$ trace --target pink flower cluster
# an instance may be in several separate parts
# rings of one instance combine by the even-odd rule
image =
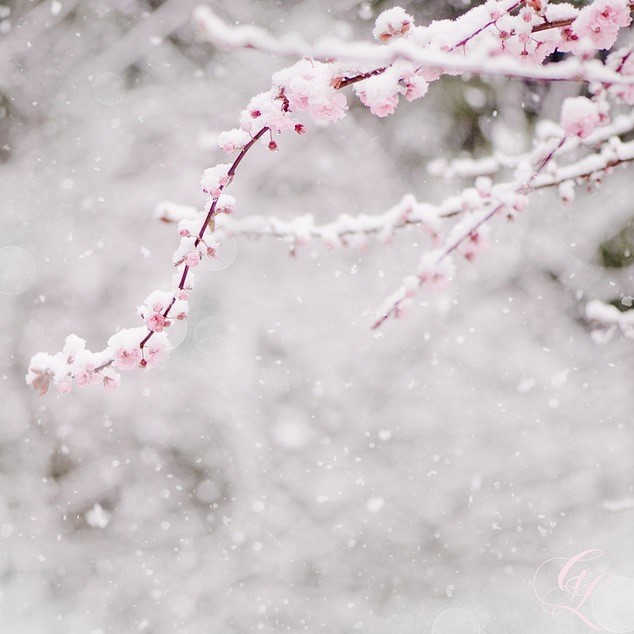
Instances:
[[[394,113],[399,102],[399,95],[403,95],[409,102],[422,97],[427,93],[429,85],[422,70],[417,70],[414,64],[404,61],[396,62],[382,74],[366,79],[365,81],[355,85],[354,90],[363,104],[367,106],[372,114],[379,117],[385,117]]]
[[[238,150],[242,150],[247,145],[251,139],[251,135],[244,130],[236,128],[221,133],[218,137],[218,144],[221,149],[230,154]]]
[[[62,351],[54,355],[39,352],[31,360],[26,378],[26,382],[42,395],[47,392],[52,383],[62,395],[70,392],[73,386],[83,387],[100,382],[106,390],[111,391],[119,386],[121,377],[118,371],[128,371],[137,368],[153,368],[168,354],[170,347],[169,341],[163,330],[172,323],[163,314],[170,305],[177,319],[185,319],[188,311],[188,291],[180,291],[176,299],[170,292],[154,291],[138,309],[137,313],[145,321],[145,327],[123,329],[111,336],[105,349],[99,352],[93,352],[85,348],[86,341],[72,334],[66,338]],[[149,332],[152,336],[141,349],[140,342],[147,338]]]
[[[338,121],[344,117],[347,109],[347,102],[344,94],[336,90],[332,84],[334,77],[332,64],[324,63],[314,60],[304,59],[274,74],[272,80],[274,94],[277,90],[277,97],[282,103],[282,110],[286,109],[289,113],[306,112],[315,120],[332,121]],[[294,129],[297,122],[293,122]]]
[[[153,337],[149,340],[141,351],[139,343],[148,334],[145,327],[124,329],[114,334],[108,341],[108,348],[112,355],[114,368],[124,371],[134,370],[136,367],[149,368],[156,366],[168,352],[170,347],[167,335],[163,332],[155,332]]]
[[[394,38],[404,36],[413,24],[413,18],[400,7],[395,7],[382,12],[377,19],[373,31],[373,35],[378,41],[386,42]]]
[[[591,134],[598,125],[607,121],[601,112],[599,105],[594,101],[586,97],[580,96],[564,100],[561,110],[560,121],[566,136],[577,136],[581,138],[585,138]]]
[[[197,215],[195,219],[188,219],[180,221],[178,228],[181,239],[178,247],[173,255],[173,265],[178,266],[184,264],[191,268],[197,266],[204,257],[216,258],[219,244],[215,237],[211,234],[207,234],[204,238],[199,238],[200,229],[208,213],[204,212]],[[217,200],[215,213],[231,213],[236,206],[233,197],[221,195]]]
[[[455,265],[450,255],[439,259],[437,250],[423,255],[419,261],[418,272],[418,286],[434,291],[442,291],[447,289],[455,273]]]
[[[189,310],[188,301],[188,294],[181,290],[175,297],[169,292],[155,290],[146,299],[143,305],[137,307],[137,314],[144,322],[148,330],[157,333],[162,332],[165,328],[169,328],[172,322],[165,315],[168,307],[177,320],[182,320],[186,318]]]
[[[615,44],[620,28],[629,26],[631,22],[630,8],[627,0],[595,0],[590,4],[582,9],[570,28],[573,35],[570,39],[571,44],[567,47],[560,47],[560,50],[570,50],[574,52],[582,52],[584,44],[590,43],[594,49],[609,49]]]
[[[229,184],[231,179],[228,175],[228,172],[231,166],[230,164],[219,164],[206,169],[201,177],[201,185],[204,192],[215,198],[219,197],[223,188]]]
[[[86,350],[84,340],[74,335],[70,335],[66,338],[62,351],[54,355],[39,353],[32,358],[26,378],[27,382],[41,395],[45,394],[52,383],[57,389],[59,393],[64,394],[71,391],[73,384],[82,387],[99,382],[108,390],[116,388],[119,384],[120,375],[106,363],[109,359],[109,350],[96,353]]]

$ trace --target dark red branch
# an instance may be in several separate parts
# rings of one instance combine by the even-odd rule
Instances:
[[[244,157],[253,146],[270,128],[263,126],[242,149],[231,165],[227,173],[228,179],[227,185],[229,185],[235,175],[237,169]],[[207,227],[215,214],[219,197],[213,198],[208,212],[195,240],[194,247],[197,247],[202,240]],[[181,292],[185,287],[186,282],[190,269],[189,265],[185,265],[178,287]],[[173,294],[171,301],[163,313],[163,317],[167,318],[177,298],[177,294]],[[154,331],[148,331],[148,333],[140,343],[139,346],[142,351],[145,346],[154,334]],[[227,186],[222,184],[219,188],[220,192]]]

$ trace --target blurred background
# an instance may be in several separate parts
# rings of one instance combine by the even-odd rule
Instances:
[[[99,351],[116,328],[136,325],[135,309],[154,288],[169,288],[171,255],[179,240],[174,227],[151,219],[157,203],[165,199],[201,207],[201,170],[223,160],[214,135],[233,126],[251,96],[269,87],[271,74],[291,62],[252,51],[223,52],[195,39],[190,15],[201,0],[0,0],[0,524],[0,630],[4,633],[235,633],[252,631],[410,633],[586,632],[589,628],[575,617],[558,621],[543,611],[533,589],[533,576],[542,562],[596,547],[604,552],[591,571],[634,577],[633,344],[617,335],[602,346],[594,342],[581,314],[588,299],[600,299],[627,309],[633,293],[632,168],[607,177],[604,186],[565,209],[551,191],[534,194],[529,209],[512,223],[493,225],[490,250],[472,264],[464,262],[448,293],[419,295],[405,317],[370,331],[372,311],[431,246],[421,229],[403,230],[389,246],[372,240],[364,251],[305,246],[292,258],[283,242],[268,238],[225,242],[219,262],[197,273],[190,320],[172,335],[178,345],[159,370],[129,373],[113,395],[96,387],[40,398],[23,383],[30,356],[39,351],[56,352],[71,331]],[[426,99],[401,105],[395,116],[379,121],[349,94],[350,116],[335,126],[315,127],[301,138],[282,137],[277,154],[255,147],[232,187],[239,216],[271,213],[287,219],[308,211],[326,222],[341,213],[381,213],[408,192],[434,203],[469,184],[429,177],[426,166],[433,158],[529,150],[537,117],[557,117],[560,101],[577,87],[447,78],[433,84]],[[210,5],[227,21],[260,25],[275,33],[369,38],[375,15],[393,3],[344,0],[219,0]],[[400,1],[419,23],[464,12],[464,3]]]

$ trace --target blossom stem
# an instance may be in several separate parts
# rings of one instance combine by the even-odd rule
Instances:
[[[500,212],[506,207],[506,203],[499,203],[487,212],[474,224],[469,227],[469,229],[457,238],[440,253],[435,262],[438,265],[450,255],[457,250],[466,239]],[[566,137],[563,137],[559,142],[539,164],[532,173],[529,179],[516,189],[516,193],[521,194],[527,194],[534,189],[532,186],[535,180],[547,165],[554,157],[557,152],[564,144]],[[400,306],[405,298],[401,298],[396,300],[389,310],[383,313],[379,319],[372,326],[373,330],[378,328],[392,315],[398,312]],[[419,286],[423,284],[423,280],[419,278]]]
[[[219,186],[220,192],[230,183],[234,176],[238,167],[245,156],[253,146],[269,129],[268,127],[262,127],[242,149],[231,165],[227,173],[228,180],[227,184]],[[194,243],[195,248],[202,240],[207,227],[215,214],[219,196],[215,196],[213,199],[207,214]],[[184,289],[190,269],[190,265],[185,265],[178,287],[179,292]],[[177,298],[177,294],[174,292],[170,302],[162,314],[164,318],[167,318]],[[154,330],[149,330],[147,334],[139,344],[142,353],[145,346],[154,334]]]
[[[451,47],[449,50],[450,52],[464,46],[472,39],[491,26],[496,24],[502,16],[501,15],[493,19],[459,42]],[[517,8],[524,2],[521,0],[508,8],[504,15],[509,14]]]

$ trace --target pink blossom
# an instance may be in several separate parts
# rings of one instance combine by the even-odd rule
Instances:
[[[235,212],[236,202],[234,197],[226,194],[222,194],[218,199],[216,207],[216,213],[221,214],[219,213],[231,214],[234,210]]]
[[[479,232],[474,232],[469,234],[468,238],[461,243],[458,250],[467,260],[471,261],[485,249],[488,243],[484,237]]]
[[[137,365],[141,357],[139,348],[119,348],[115,353],[113,363],[115,367],[121,370],[133,370]]]
[[[46,394],[49,388],[50,383],[51,375],[47,373],[35,370],[33,372],[33,377],[31,380],[31,384],[34,389],[42,396]]]
[[[405,80],[405,97],[409,102],[422,97],[427,93],[429,85],[427,81],[422,77],[418,75],[413,75]]]
[[[567,136],[576,136],[583,138],[589,136],[596,126],[601,123],[601,116],[597,104],[589,99],[581,96],[564,100],[561,111],[560,122]]]
[[[419,69],[418,73],[424,80],[430,83],[437,80],[442,76],[444,71],[440,68],[430,66]]]
[[[517,212],[522,212],[528,207],[529,201],[528,196],[524,194],[516,193],[513,197],[511,204],[511,209]]]
[[[284,103],[280,96],[280,90],[276,89],[257,95],[252,98],[247,107],[241,114],[240,125],[245,130],[252,131],[254,119],[258,127],[268,127],[273,131],[279,133],[292,130],[297,122],[287,112],[282,109]]]
[[[631,21],[630,11],[627,0],[596,0],[582,9],[579,15],[572,24],[572,28],[579,38],[584,38],[589,40],[596,49],[610,49],[617,39],[619,28],[628,26]]]
[[[239,149],[241,150],[251,139],[251,135],[245,130],[234,128],[234,129],[220,133],[218,137],[218,144],[225,152],[230,153],[234,152]]]
[[[310,108],[309,98],[306,93],[292,92],[288,92],[286,96],[289,102],[289,107],[291,111],[296,111],[301,112],[306,111]]]
[[[161,340],[152,338],[148,343],[144,349],[145,355],[145,362],[144,366],[149,369],[159,364],[167,352],[167,340]]]
[[[162,314],[158,312],[154,312],[146,318],[145,322],[149,330],[156,332],[161,332],[167,324],[165,318]]]
[[[347,101],[344,94],[333,90],[331,95],[327,97],[319,97],[312,101],[309,112],[314,119],[320,119],[332,121],[336,121],[343,118],[347,109]]]
[[[114,377],[108,376],[103,377],[103,385],[105,390],[111,392],[115,390],[115,389],[119,387],[120,383],[119,379]]]
[[[394,113],[398,104],[399,99],[398,94],[394,94],[386,96],[379,100],[374,101],[370,101],[364,92],[360,92],[359,96],[362,103],[370,108],[370,112],[376,116],[381,117],[385,117]]]
[[[60,394],[65,394],[70,392],[72,388],[71,382],[66,379],[61,379],[63,380],[58,381],[56,385],[57,389]]]
[[[440,291],[446,290],[453,276],[455,267],[450,257],[445,257],[440,261],[438,261],[434,252],[423,255],[419,265],[418,277],[420,281],[420,285],[430,290]]]
[[[219,164],[205,170],[201,178],[201,184],[204,192],[209,194],[216,199],[220,194],[222,190],[230,181],[228,174],[230,168],[230,164]]]
[[[443,273],[436,271],[427,271],[419,273],[420,285],[429,290],[438,291],[445,291],[449,286],[450,281]]]
[[[409,30],[413,23],[413,18],[400,7],[395,7],[382,12],[378,17],[373,32],[374,37],[378,40],[383,42],[388,41],[395,37],[403,37]]]
[[[196,251],[191,251],[186,255],[185,260],[186,266],[193,267],[199,264],[201,258],[200,254]]]
[[[78,386],[85,386],[90,384],[94,375],[86,369],[82,369],[74,373],[74,379]]]

